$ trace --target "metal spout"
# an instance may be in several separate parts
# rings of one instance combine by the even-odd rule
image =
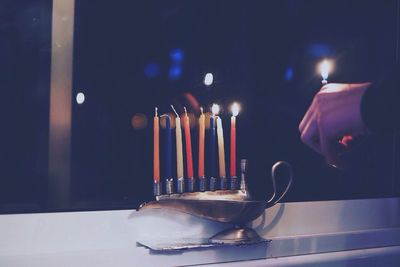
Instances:
[[[241,162],[240,167],[241,165],[241,177],[240,190],[243,190],[247,191],[248,190],[246,182],[246,174],[248,166],[248,160],[246,159],[242,159]]]
[[[169,195],[174,193],[173,182],[173,178],[169,178],[171,179],[167,179],[166,182],[166,194],[170,194]]]

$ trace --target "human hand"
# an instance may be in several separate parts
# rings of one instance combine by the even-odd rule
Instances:
[[[328,164],[336,166],[340,163],[340,156],[345,150],[349,140],[357,136],[365,135],[368,131],[361,117],[360,108],[362,96],[367,88],[369,87],[370,83],[361,83],[359,84],[327,84],[315,95],[311,105],[302,120],[299,126],[299,130],[301,134],[301,140],[307,145],[317,152],[323,155],[326,159]]]

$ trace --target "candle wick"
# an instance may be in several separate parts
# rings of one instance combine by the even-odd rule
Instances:
[[[158,107],[155,107],[155,116],[158,116]]]
[[[203,114],[203,107],[200,107],[201,114]]]
[[[184,111],[186,115],[187,116],[188,116],[186,107],[184,107]]]
[[[177,117],[179,117],[179,116],[173,105],[172,104],[170,105]]]
[[[169,117],[169,115],[168,114],[164,114],[159,117]]]

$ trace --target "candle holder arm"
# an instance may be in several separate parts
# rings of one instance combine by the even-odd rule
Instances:
[[[278,161],[272,166],[271,173],[271,177],[273,189],[273,193],[271,197],[267,202],[268,206],[274,205],[275,204],[279,202],[286,194],[289,190],[292,184],[293,178],[293,170],[291,166],[288,162],[284,161]],[[277,196],[276,175],[277,169],[284,166],[287,170],[289,175],[288,182],[288,183],[285,189],[280,195],[279,197]]]

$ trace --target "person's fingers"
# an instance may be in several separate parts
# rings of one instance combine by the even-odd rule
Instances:
[[[323,129],[320,129],[319,134],[320,145],[321,153],[325,158],[327,163],[332,166],[339,168],[341,164],[341,155],[342,155],[345,148],[345,146],[338,141],[340,140],[327,136]]]
[[[314,98],[311,105],[310,106],[299,125],[299,130],[301,133],[305,130],[304,129],[309,122],[310,120],[313,116],[315,110],[316,102],[315,98]]]
[[[316,114],[314,112],[314,115],[310,117],[307,124],[304,127],[302,132],[301,133],[301,138],[302,142],[309,146],[311,148],[318,153],[321,153],[319,137],[319,133],[318,126],[316,118]]]

